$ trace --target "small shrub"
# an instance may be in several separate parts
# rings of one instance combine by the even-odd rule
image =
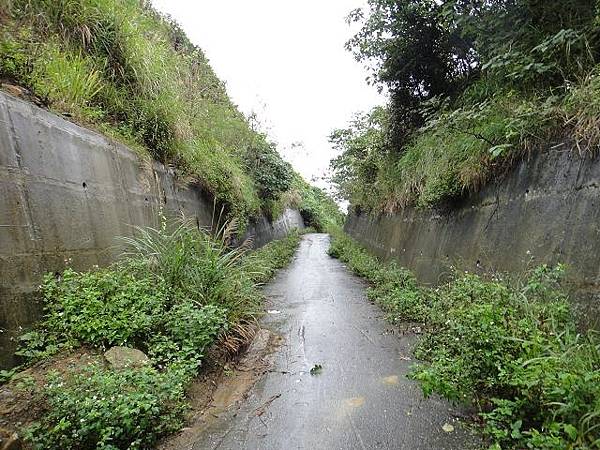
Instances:
[[[168,302],[167,286],[162,280],[140,276],[134,272],[139,266],[138,262],[136,268],[133,264],[87,272],[77,272],[67,268],[58,278],[53,274],[46,275],[41,289],[44,296],[46,317],[44,323],[44,328],[57,337],[82,344],[104,347],[119,345],[138,347],[143,343],[147,335],[159,324],[163,311],[167,308]]]
[[[292,187],[293,170],[290,164],[284,161],[273,146],[264,145],[264,147],[255,150],[251,147],[249,151],[249,169],[260,188],[260,198],[273,200],[277,198]]]
[[[45,393],[48,409],[42,420],[28,429],[26,436],[36,449],[69,448],[114,450],[119,449],[143,449],[151,447],[160,436],[175,431],[182,425],[183,413],[185,409],[183,383],[177,375],[169,372],[161,373],[152,368],[145,368],[134,370],[112,371],[93,366],[82,373],[69,378],[63,378],[57,375],[49,378]]]

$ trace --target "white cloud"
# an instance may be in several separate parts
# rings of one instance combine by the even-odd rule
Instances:
[[[384,102],[384,98],[364,82],[367,72],[344,48],[344,43],[354,34],[344,20],[349,11],[364,4],[364,0],[307,0],[303,1],[275,0],[243,1],[239,0],[198,1],[190,0],[153,0],[154,7],[170,15],[179,22],[192,41],[204,50],[218,76],[226,82],[229,95],[245,114],[255,111],[266,126],[270,137],[277,142],[284,157],[308,180],[323,175],[330,159],[335,156],[327,138],[332,129],[344,126],[354,113]],[[291,145],[296,142],[303,142],[303,151]]]

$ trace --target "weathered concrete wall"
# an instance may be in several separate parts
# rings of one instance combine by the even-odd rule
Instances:
[[[142,161],[129,149],[98,134],[78,126],[33,105],[0,92],[0,368],[13,364],[14,338],[21,328],[27,328],[39,317],[41,307],[34,294],[44,273],[64,270],[67,264],[78,270],[85,270],[95,265],[104,266],[115,260],[121,251],[116,237],[131,235],[133,225],[157,227],[161,210],[168,216],[184,214],[196,220],[199,226],[210,227],[214,207],[198,187],[180,185],[164,166],[151,161]],[[272,239],[282,237],[292,228],[304,226],[298,211],[286,211],[283,217],[273,223],[261,217],[249,227],[249,234],[254,234],[255,245],[260,246]]]
[[[392,216],[372,217],[366,214],[350,214],[345,227],[346,231],[380,257],[396,259],[400,264],[414,271],[420,280],[426,283],[435,284],[449,274],[451,265],[462,270],[479,271],[494,270],[514,272],[521,272],[533,264],[562,262],[570,266],[569,277],[578,296],[585,299],[584,304],[589,321],[597,320],[598,303],[597,299],[600,286],[600,165],[598,158],[582,157],[566,145],[538,153],[521,162],[501,180],[449,207],[436,211],[407,208]]]
[[[262,216],[253,221],[248,228],[246,237],[250,237],[255,248],[261,247],[273,240],[280,239],[289,234],[292,230],[304,228],[304,222],[299,211],[294,209],[286,209],[280,218],[271,223],[266,217]]]

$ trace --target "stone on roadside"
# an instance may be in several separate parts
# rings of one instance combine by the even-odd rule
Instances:
[[[106,360],[113,369],[138,368],[148,365],[150,362],[149,358],[141,351],[133,348],[114,346],[103,354]]]

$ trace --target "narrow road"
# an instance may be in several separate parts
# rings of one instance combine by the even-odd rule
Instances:
[[[266,289],[271,313],[264,319],[263,326],[284,337],[286,342],[274,355],[273,367],[251,390],[239,409],[233,408],[213,422],[195,445],[193,449],[309,449],[313,450],[328,449],[451,449],[464,450],[477,447],[477,440],[455,420],[451,406],[440,399],[424,399],[418,386],[405,376],[411,364],[410,349],[416,337],[409,335],[401,336],[385,322],[379,309],[365,298],[365,284],[346,269],[343,264],[327,255],[329,236],[322,234],[309,234],[304,237],[294,260]],[[310,374],[310,370],[316,364],[323,366],[319,373]],[[452,424],[456,430],[449,432],[441,429],[446,424]]]

